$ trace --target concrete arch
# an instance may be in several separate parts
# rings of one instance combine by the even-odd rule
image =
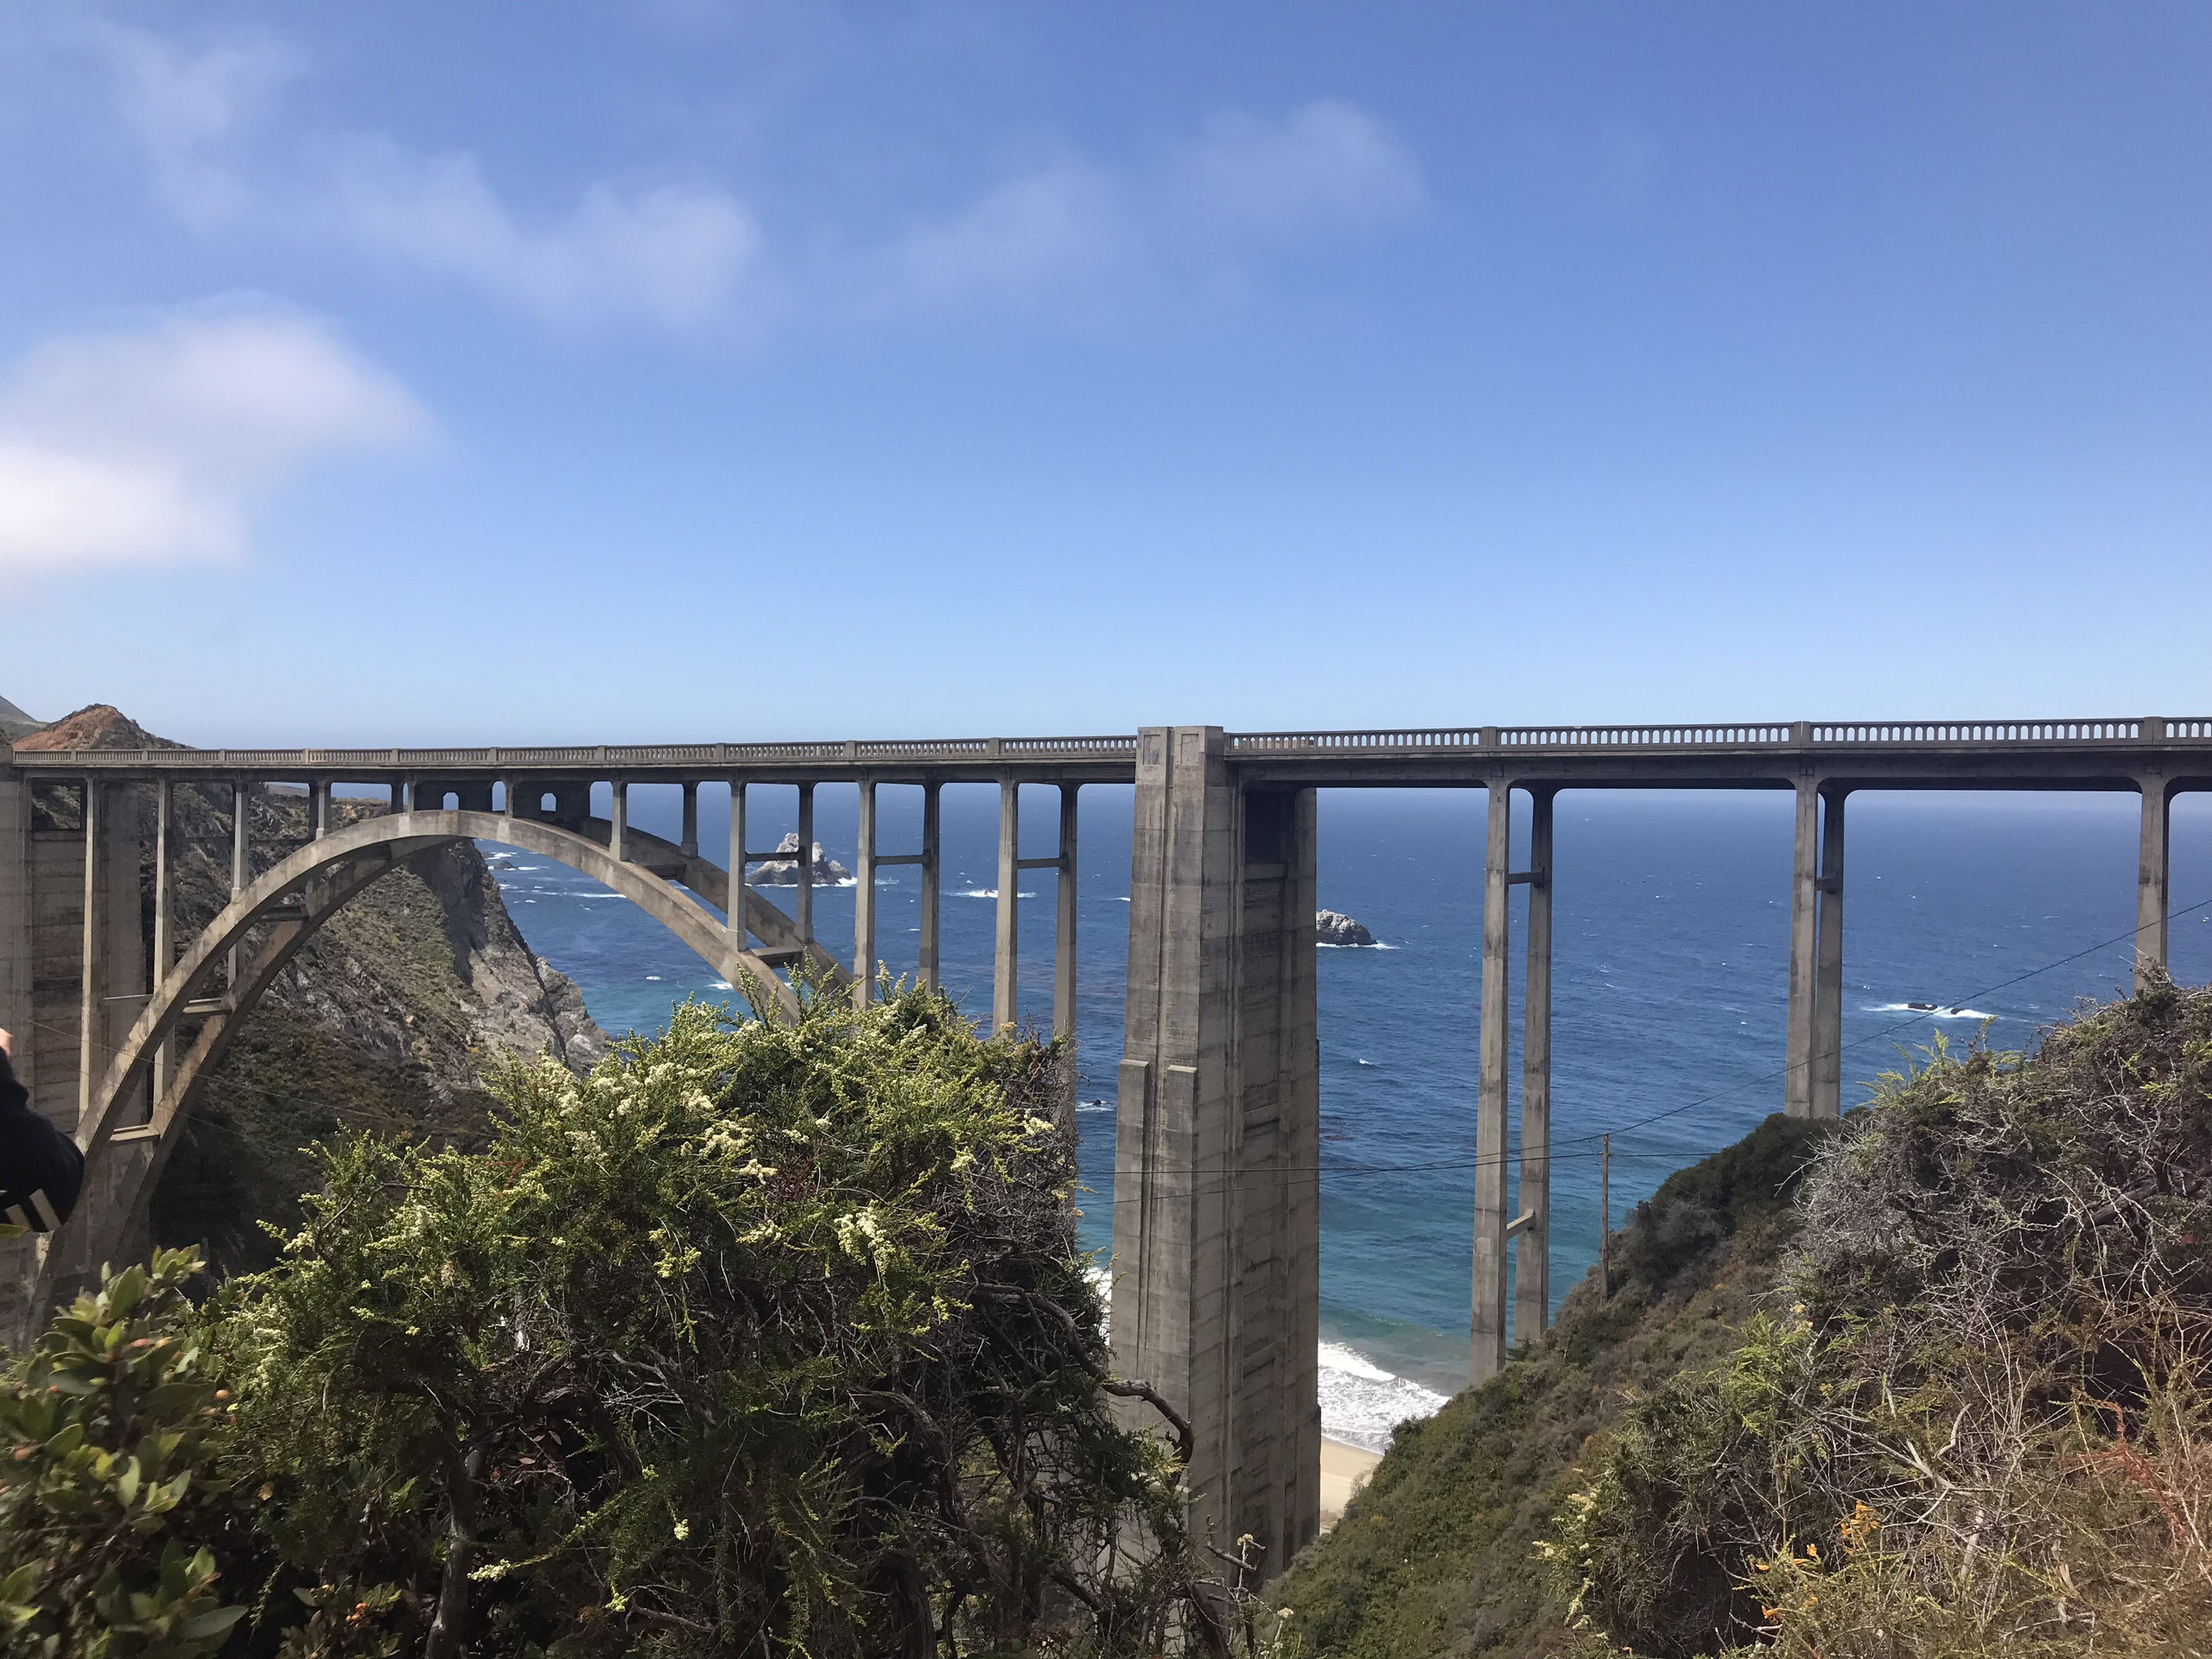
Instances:
[[[632,836],[681,861],[680,870],[657,857],[642,863],[614,859],[600,837],[554,824],[485,811],[435,810],[391,814],[364,820],[302,846],[258,878],[204,929],[161,982],[102,1078],[78,1138],[86,1160],[85,1198],[63,1230],[43,1242],[33,1303],[34,1318],[69,1294],[117,1251],[141,1216],[205,1082],[234,1039],[246,1016],[294,956],[349,899],[423,852],[465,840],[497,842],[563,864],[629,898],[734,985],[750,984],[785,1018],[797,1017],[797,998],[764,957],[734,943],[725,921],[673,884],[672,876],[704,893],[720,870],[653,838]],[[187,1014],[207,1016],[200,1038],[168,1077],[148,1124],[121,1125],[125,1103],[137,1099],[163,1047]],[[219,999],[209,995],[230,952],[264,925],[270,933],[233,986]],[[748,891],[747,922],[773,944],[791,924]],[[111,1172],[118,1150],[139,1144],[148,1150]],[[807,958],[830,959],[815,945]],[[727,894],[727,880],[710,884]]]

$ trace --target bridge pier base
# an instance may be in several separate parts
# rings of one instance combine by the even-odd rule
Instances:
[[[1806,775],[1797,779],[1795,793],[1795,840],[1792,871],[1783,1109],[1791,1117],[1811,1117],[1812,1109],[1815,987],[1817,972],[1819,791],[1816,779]]]
[[[74,785],[46,784],[43,808],[29,779],[0,779],[0,1022],[14,1034],[13,1068],[30,1092],[31,1104],[60,1128],[81,1135],[96,1085],[138,1015],[149,969],[141,930],[140,882],[144,825],[139,789],[91,779]],[[117,1193],[128,1190],[149,1153],[144,1146],[118,1147],[103,1167],[89,1171],[76,1212],[85,1222],[60,1236],[53,1266],[73,1294],[101,1263],[89,1258],[86,1240],[95,1233],[118,1240],[117,1262],[144,1254],[147,1217],[121,1214]],[[28,1294],[42,1241],[26,1239],[0,1244],[0,1344],[27,1342],[38,1319]]]
[[[918,923],[918,972],[921,983],[931,991],[938,990],[940,981],[941,784],[934,779],[924,783],[920,889]]]
[[[997,852],[997,896],[995,900],[992,1031],[995,1035],[1012,1029],[1019,1020],[1019,921],[1018,893],[1020,878],[1019,784],[1015,779],[1001,779]]]
[[[1818,892],[1815,987],[1814,1009],[1812,1084],[1808,1115],[1818,1120],[1833,1121],[1840,1116],[1841,1033],[1845,790],[1831,789],[1822,791],[1822,825]]]
[[[0,775],[0,1027],[11,1032],[14,1044],[13,1070],[27,1087],[35,1087],[35,1033],[32,1013],[33,978],[31,903],[30,785],[20,777]],[[35,1260],[33,1242],[27,1238],[0,1240],[0,1344],[21,1346],[28,1312],[28,1288]]]
[[[1529,1341],[1548,1328],[1549,1308],[1548,1247],[1552,946],[1553,792],[1532,791],[1524,1002],[1523,1054],[1519,1163],[1516,1202],[1515,1309],[1512,1338]]]
[[[2170,858],[2171,782],[2163,774],[2147,773],[2141,779],[2141,815],[2134,988],[2139,994],[2145,988],[2151,972],[2165,969],[2168,961]]]
[[[1477,1156],[1470,1346],[1470,1386],[1480,1385],[1503,1368],[1508,1343],[1508,1199],[1507,1141],[1510,984],[1510,782],[1495,778],[1489,785],[1484,899],[1476,1144]]]
[[[1319,1420],[1318,1390],[1318,1065],[1314,945],[1315,821],[1313,789],[1248,790],[1236,781],[1218,728],[1146,728],[1138,742],[1124,1056],[1119,1073],[1112,1338],[1117,1374],[1150,1382],[1189,1421],[1194,1438],[1189,1477],[1198,1535],[1226,1550],[1247,1533],[1261,1546],[1258,1576],[1276,1573],[1319,1528]],[[1132,1403],[1128,1421],[1159,1427],[1151,1408]]]

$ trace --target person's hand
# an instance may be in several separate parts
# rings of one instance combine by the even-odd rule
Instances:
[[[12,1035],[4,1028],[0,1028],[0,1054],[12,1058]]]

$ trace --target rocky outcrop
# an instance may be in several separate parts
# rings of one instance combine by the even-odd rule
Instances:
[[[1320,910],[1316,915],[1317,943],[1325,945],[1348,947],[1374,946],[1376,942],[1370,931],[1363,925],[1347,915],[1330,910]]]
[[[34,731],[15,741],[15,747],[26,752],[81,749],[175,749],[188,746],[153,735],[111,705],[95,704],[81,709],[50,723],[29,722]],[[14,705],[0,701],[0,717],[22,714]]]
[[[752,886],[796,886],[798,879],[798,855],[802,846],[796,832],[786,832],[774,850],[779,854],[789,855],[757,865],[748,880]],[[852,879],[849,870],[827,856],[820,842],[815,842],[812,848],[810,885],[831,885]]]

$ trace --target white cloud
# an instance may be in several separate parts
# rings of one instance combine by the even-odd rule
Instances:
[[[1274,121],[1231,110],[1209,118],[1197,137],[1151,166],[1112,169],[1081,159],[1056,161],[996,186],[964,208],[915,228],[895,248],[893,264],[899,297],[911,303],[1071,299],[1084,303],[1214,279],[1239,267],[1261,245],[1364,230],[1416,214],[1427,200],[1418,160],[1376,119],[1342,99],[1319,99]]]
[[[1103,169],[1080,162],[1060,162],[1010,180],[953,217],[917,228],[899,247],[895,259],[905,284],[913,296],[932,302],[972,296],[1023,296],[1072,280],[1086,280],[1139,257],[1145,236],[1121,182]]]
[[[81,33],[105,68],[117,112],[140,144],[162,203],[199,230],[228,226],[269,237],[306,238],[469,284],[544,321],[573,327],[625,321],[689,332],[730,317],[759,254],[761,236],[751,213],[727,192],[706,185],[664,185],[632,189],[594,181],[565,213],[532,223],[506,205],[467,153],[426,156],[377,136],[296,137],[283,148],[246,141],[285,85],[307,71],[305,57],[282,41],[249,35],[190,49],[147,30],[98,21]]]
[[[874,316],[970,305],[1090,316],[1179,293],[1242,290],[1252,263],[1295,240],[1360,233],[1419,213],[1427,199],[1420,162],[1377,118],[1347,100],[1321,98],[1278,117],[1217,111],[1185,142],[1126,165],[1070,154],[1011,175],[946,212],[917,219],[902,235],[812,226],[798,263],[770,279],[766,238],[747,204],[713,183],[587,183],[557,211],[526,213],[501,194],[467,151],[430,154],[362,131],[276,130],[262,118],[306,62],[294,48],[266,36],[242,36],[188,49],[148,31],[104,22],[90,26],[121,115],[144,149],[162,200],[195,226],[365,254],[385,266],[463,283],[545,324],[574,330],[629,324],[686,335],[725,334],[764,315],[771,286],[806,297],[817,319],[849,307]]]
[[[300,468],[332,455],[404,446],[427,434],[430,421],[404,385],[361,357],[320,321],[264,300],[191,307],[137,330],[52,341],[29,353],[0,387],[0,577],[95,566],[230,558],[245,551],[251,506]]]
[[[84,26],[82,37],[109,69],[118,112],[143,146],[160,197],[187,221],[203,226],[244,213],[251,194],[236,170],[233,152],[248,130],[270,107],[281,88],[307,68],[303,55],[281,41],[257,35],[227,40],[196,52],[145,31],[94,19]]]
[[[1218,113],[1206,123],[1199,141],[1180,158],[1176,182],[1184,200],[1195,213],[1217,226],[1293,234],[1373,226],[1408,217],[1425,205],[1426,188],[1418,160],[1372,118],[1345,101],[1326,99],[1312,102],[1278,122],[1234,111]]]
[[[569,214],[545,225],[525,225],[499,199],[467,155],[418,157],[385,140],[356,140],[343,146],[329,170],[320,220],[333,236],[397,262],[465,280],[550,322],[573,326],[616,319],[639,320],[677,329],[698,328],[725,315],[757,258],[761,238],[751,213],[727,194],[707,188],[666,186],[626,194],[605,184],[591,185]]]

